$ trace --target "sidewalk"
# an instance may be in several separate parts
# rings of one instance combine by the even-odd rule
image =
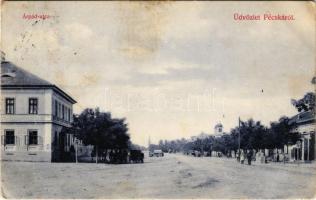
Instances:
[[[287,163],[279,162],[274,162],[262,163],[258,161],[253,161],[252,160],[251,165],[258,166],[264,166],[276,168],[280,169],[289,168],[299,168],[297,167],[304,169],[315,169],[315,174],[316,172],[316,163],[315,161],[309,162],[311,163],[299,162],[285,162]],[[209,159],[218,161],[222,160],[223,161],[229,161],[229,162],[238,164],[237,160],[236,158],[218,157],[199,157],[205,159]],[[244,165],[248,165],[246,159]]]
[[[316,170],[316,162],[304,163],[306,162],[285,162],[287,163],[279,162],[268,162],[270,163],[262,164],[260,165],[266,165],[278,167],[293,167],[297,168],[298,167],[302,168],[306,168],[310,169],[311,168]]]

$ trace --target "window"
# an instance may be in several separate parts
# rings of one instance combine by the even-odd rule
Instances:
[[[65,119],[65,107],[66,106],[62,105],[62,119]]]
[[[6,98],[5,101],[6,99],[5,103],[6,101],[6,114],[14,114],[15,110],[14,106],[15,104],[14,98]]]
[[[28,144],[31,145],[37,145],[38,143],[38,135],[37,130],[31,130],[29,131],[28,140]]]
[[[15,143],[15,141],[14,130],[6,130],[5,133],[5,145],[14,145]]]
[[[29,114],[38,114],[38,99],[36,98],[29,98]]]
[[[62,104],[58,103],[58,118],[61,118],[61,105]]]
[[[68,109],[65,105],[65,120],[68,121]]]
[[[71,121],[71,111],[72,110],[68,109],[68,121]]]
[[[58,117],[58,103],[56,99],[55,102],[55,116]]]

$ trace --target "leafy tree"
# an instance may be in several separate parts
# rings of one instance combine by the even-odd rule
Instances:
[[[203,151],[210,152],[212,150],[212,146],[214,142],[214,137],[210,136],[208,137],[204,139],[203,139],[201,143],[202,143]]]
[[[128,143],[128,149],[137,150],[141,150],[142,151],[146,150],[146,147],[136,144],[133,144],[130,140]]]
[[[218,151],[223,153],[227,155],[233,150],[236,152],[239,146],[239,140],[240,142],[240,149],[256,149],[257,151],[261,149],[267,149],[282,148],[286,145],[293,144],[300,139],[300,135],[298,133],[292,132],[294,126],[289,124],[289,117],[282,117],[276,122],[271,122],[271,126],[272,127],[268,128],[262,125],[260,121],[256,121],[252,119],[248,119],[247,121],[241,121],[240,127],[236,127],[231,130],[230,133],[224,135],[220,137],[209,136],[207,137],[192,137],[192,141],[188,141],[184,139],[179,140],[165,141],[161,140],[157,146],[157,147],[166,151],[171,150],[176,152],[178,151],[182,151],[186,152],[190,150],[207,151]],[[199,135],[208,135],[203,133]]]
[[[184,152],[188,152],[189,150],[193,150],[194,146],[194,142],[190,141],[188,142],[183,146],[183,150]]]
[[[288,147],[289,144],[293,144],[297,142],[300,138],[300,134],[292,131],[294,127],[294,124],[290,124],[289,122],[289,118],[284,116],[280,118],[278,122],[273,122],[271,123],[271,127],[269,130],[269,132],[272,144],[270,143],[269,147],[272,148],[283,148],[285,144]]]
[[[224,152],[224,147],[223,138],[221,137],[217,138],[214,138],[212,146],[212,151],[215,151]]]
[[[239,129],[237,126],[235,129],[234,127],[231,131],[231,135],[230,133],[231,139],[231,149],[235,151],[236,152],[239,146]]]
[[[257,122],[252,119],[250,119],[244,122],[242,121],[239,129],[240,133],[240,144],[242,149],[258,149],[263,148],[262,142],[263,140],[263,138],[266,134],[267,129],[262,125],[260,121],[257,121]]]
[[[298,112],[311,111],[315,112],[315,93],[311,92],[307,92],[302,99],[297,100],[293,99],[291,100],[292,104],[293,105],[295,106],[298,111]]]
[[[128,148],[129,140],[128,129],[125,119],[113,119],[110,113],[104,112],[100,112],[98,108],[96,109],[87,108],[79,115],[74,117],[74,121],[73,123],[72,130],[77,137],[82,140],[85,145],[93,145],[95,153],[97,157],[96,162],[98,159],[99,151],[103,150],[107,151],[109,149],[124,149]]]

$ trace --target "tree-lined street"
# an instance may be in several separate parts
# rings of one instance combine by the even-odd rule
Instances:
[[[27,1],[17,2],[5,1],[1,18],[3,44],[0,51],[1,65],[1,107],[0,111],[1,163],[1,192],[3,198],[24,199],[114,199],[269,199],[316,198],[316,124],[315,29],[315,1],[265,1],[222,2],[218,1],[124,1],[90,2]]]
[[[111,165],[87,163],[78,164],[72,163],[42,163],[20,162],[2,162],[2,181],[3,189],[2,193],[4,197],[25,198],[310,198],[314,196],[316,187],[316,164],[299,165],[295,164],[278,164],[274,163],[261,165],[256,163],[250,166],[237,163],[235,159],[208,157],[199,157],[185,156],[181,154],[167,154],[163,157],[158,158],[154,157],[149,158],[146,153],[145,164],[139,164]]]

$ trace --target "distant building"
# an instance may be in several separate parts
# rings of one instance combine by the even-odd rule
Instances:
[[[290,160],[295,160],[308,161],[315,160],[316,154],[315,132],[316,127],[315,118],[315,113],[314,113],[310,111],[306,111],[308,112],[303,112],[298,114],[294,116],[290,119],[289,123],[294,125],[295,128],[291,131],[293,132],[297,132],[301,134],[301,139],[299,143],[290,146],[288,150],[287,152],[287,147],[284,148],[285,154],[286,152],[289,156]]]
[[[214,136],[216,137],[220,137],[224,135],[223,129],[223,125],[220,123],[219,123],[215,125],[214,130]]]
[[[1,160],[8,160],[35,161],[57,161],[62,160],[66,152],[71,152],[71,148],[74,144],[75,138],[70,134],[61,134],[62,127],[70,127],[73,120],[73,106],[76,102],[74,99],[58,87],[13,64],[13,63],[2,60],[1,65],[1,130]]]

